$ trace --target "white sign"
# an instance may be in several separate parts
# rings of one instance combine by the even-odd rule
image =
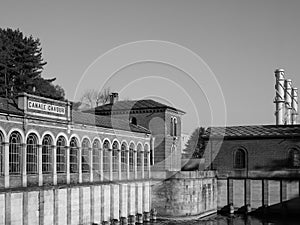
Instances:
[[[65,107],[53,105],[52,104],[48,104],[29,100],[28,103],[28,109],[30,109],[42,111],[52,113],[63,115],[65,115]]]

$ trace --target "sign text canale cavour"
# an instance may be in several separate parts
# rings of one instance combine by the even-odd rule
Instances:
[[[55,105],[51,104],[44,103],[30,100],[28,100],[28,109],[30,109],[42,111],[56,114],[65,115],[65,111],[66,111],[65,107]]]

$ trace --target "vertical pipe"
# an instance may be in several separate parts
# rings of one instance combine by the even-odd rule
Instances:
[[[292,124],[297,124],[298,106],[298,89],[296,88],[292,88]]]
[[[275,87],[276,91],[275,103],[276,105],[276,110],[275,114],[276,118],[276,125],[283,125],[284,121],[283,119],[284,111],[284,101],[285,103],[284,96],[284,70],[282,69],[278,69],[275,71],[276,83]]]
[[[292,106],[292,81],[290,79],[286,79],[284,83],[285,93],[285,123],[286,125],[290,125],[291,124]]]

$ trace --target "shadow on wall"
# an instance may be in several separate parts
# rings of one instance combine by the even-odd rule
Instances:
[[[256,166],[255,169],[256,170],[273,171],[276,171],[286,169],[284,170],[292,169],[296,169],[291,166],[291,164],[290,159],[279,159],[277,160],[273,160],[268,164],[261,166]]]
[[[181,170],[184,171],[204,171],[205,169],[205,159],[203,158],[199,159],[199,158],[195,159],[182,159],[181,164]]]

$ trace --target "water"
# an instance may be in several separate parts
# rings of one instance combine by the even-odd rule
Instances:
[[[216,215],[212,216],[200,219],[192,220],[179,220],[175,221],[171,220],[159,221],[153,224],[154,225],[183,225],[181,224],[188,225],[274,225],[298,225],[300,224],[300,220],[291,220],[289,221],[285,219],[285,220],[278,219],[274,220],[268,220],[268,221],[256,218],[252,216],[241,216],[243,215],[227,216]]]

